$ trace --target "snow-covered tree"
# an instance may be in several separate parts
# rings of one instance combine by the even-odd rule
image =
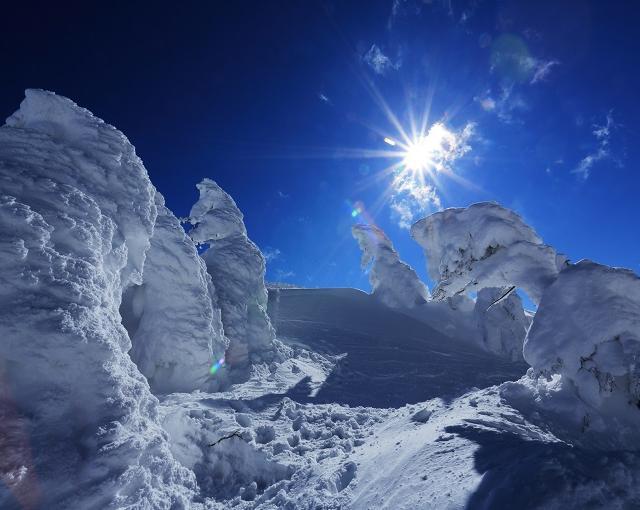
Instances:
[[[531,227],[525,224],[517,214],[495,203],[478,203],[465,208],[447,209],[420,220],[411,227],[411,236],[422,246],[427,260],[429,275],[438,284],[433,291],[433,299],[441,299],[461,293],[479,290],[486,287],[505,287],[516,286],[523,289],[535,303],[539,302],[545,288],[553,282],[562,268],[566,266],[566,258],[544,243]]]
[[[195,242],[207,247],[202,256],[216,288],[225,334],[230,342],[226,356],[226,364],[237,374],[243,374],[251,363],[273,360],[275,332],[266,313],[268,296],[264,281],[265,269],[265,259],[256,245],[248,238],[242,215],[234,200],[212,180],[205,179],[197,186],[201,196],[191,209],[189,220],[193,227],[189,233]]]
[[[144,283],[143,272],[158,213],[156,191],[133,147],[122,133],[64,97],[40,90],[29,90],[19,110],[0,129],[0,313],[0,418],[5,449],[1,463],[3,485],[8,483],[12,499],[30,502],[23,507],[70,508],[188,506],[196,489],[195,476],[174,459],[158,417],[157,400],[151,393],[147,381],[129,355],[132,344],[118,312],[125,289]],[[190,342],[189,335],[174,341]]]
[[[363,269],[369,268],[369,279],[372,289],[372,295],[389,307],[409,309],[427,302],[430,298],[429,290],[412,268],[401,260],[393,245],[382,229],[374,225],[364,224],[354,224],[352,228],[352,235],[357,240],[362,251],[361,265]]]

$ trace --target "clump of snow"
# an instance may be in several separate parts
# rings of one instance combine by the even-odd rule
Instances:
[[[372,295],[386,305],[392,308],[411,309],[430,300],[429,290],[410,266],[400,260],[399,256],[386,234],[378,226],[367,224],[354,224],[352,228],[352,235],[357,240],[362,251],[361,265],[363,269],[369,268],[369,278],[372,289]]]
[[[264,281],[265,269],[265,259],[256,245],[248,238],[242,215],[234,200],[212,180],[206,178],[197,186],[201,196],[191,209],[188,221],[194,226],[189,233],[195,242],[207,247],[202,255],[217,291],[225,335],[230,341],[225,360],[232,371],[244,378],[251,363],[273,360],[275,353],[274,341],[275,333],[266,311],[268,298]]]
[[[208,380],[211,363],[224,355],[228,342],[224,335],[214,287],[194,244],[171,211],[165,207],[163,197],[157,192],[156,201],[158,212],[150,247],[145,263],[142,286],[129,287],[120,308],[132,342],[131,356],[155,392],[191,391],[206,386],[213,390],[218,379]]]
[[[582,261],[563,270],[556,281],[546,290],[524,345],[524,359],[538,372],[549,374],[558,373],[572,383],[581,398],[593,408],[614,410],[615,408],[632,406],[637,415],[640,404],[640,370],[638,363],[640,356],[640,278],[630,270],[608,267],[589,261]]]
[[[523,360],[523,344],[526,334],[531,322],[530,318],[526,316],[519,295],[511,288],[483,288],[478,292],[475,304],[474,312],[481,335],[483,347],[490,351],[507,357],[515,361]]]
[[[11,497],[20,502],[32,490],[29,482],[36,475],[42,508],[80,508],[114,506],[168,507],[187,506],[196,490],[195,476],[174,459],[157,418],[157,401],[128,353],[132,346],[118,311],[125,288],[143,283],[143,269],[157,215],[155,190],[139,157],[123,134],[65,98],[40,90],[29,90],[20,108],[0,130],[0,264],[2,268],[0,291],[0,361],[5,385],[2,416],[11,418],[12,423],[2,423],[6,444],[20,443],[20,436],[29,438],[23,449],[12,450],[2,464],[12,464],[15,475],[9,491],[0,489],[0,506],[12,506]]]
[[[479,290],[486,287],[506,287],[515,285],[525,290],[534,302],[538,303],[545,288],[553,282],[562,268],[566,266],[566,259],[551,247],[544,244],[539,236],[515,213],[495,203],[478,203],[465,208],[447,209],[420,220],[411,227],[411,235],[424,249],[430,277],[439,283],[433,291],[434,299],[441,299],[461,293]]]

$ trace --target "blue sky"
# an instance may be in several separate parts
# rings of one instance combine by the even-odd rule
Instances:
[[[209,176],[230,192],[244,212],[249,234],[268,255],[268,278],[311,286],[369,286],[359,267],[359,250],[349,231],[353,221],[374,220],[393,241],[402,257],[425,277],[424,258],[405,228],[410,219],[442,207],[465,206],[481,200],[495,200],[518,211],[550,243],[574,260],[585,258],[638,270],[640,266],[638,140],[640,74],[637,64],[640,45],[632,20],[639,14],[631,2],[530,2],[369,0],[360,2],[155,2],[153,6],[121,2],[100,6],[71,2],[63,8],[44,3],[30,3],[5,9],[0,45],[3,73],[0,83],[0,113],[6,117],[16,109],[26,87],[41,87],[66,95],[122,130],[136,146],[154,182],[177,215],[185,215],[197,197],[195,183]],[[434,123],[443,127],[458,147],[440,158],[438,167],[402,190],[389,167],[402,165],[402,156],[369,157],[399,149],[384,142],[385,136],[402,141],[390,114],[409,132],[412,115],[419,120],[428,109],[427,131]],[[364,211],[353,218],[355,203]]]

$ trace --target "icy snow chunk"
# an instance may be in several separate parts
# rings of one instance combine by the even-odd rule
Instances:
[[[447,209],[420,220],[411,227],[411,235],[424,249],[430,277],[438,283],[432,294],[436,300],[462,293],[479,290],[485,287],[506,287],[514,285],[525,290],[534,302],[538,303],[545,288],[553,282],[562,268],[566,265],[566,259],[551,247],[544,244],[539,236],[515,213],[495,203],[478,203],[465,208]]]
[[[124,315],[128,315],[125,325],[134,318],[136,326],[128,330],[132,341],[131,356],[148,380],[153,390],[158,393],[185,392],[200,388],[217,389],[213,385],[216,379],[207,384],[212,360],[223,356],[228,343],[224,335],[214,287],[203,260],[198,254],[194,243],[184,231],[177,218],[164,205],[164,200],[159,193],[155,196],[158,213],[150,247],[144,267],[142,287],[132,287],[129,292],[133,294],[130,306],[121,306]]]
[[[482,346],[487,350],[507,357],[515,361],[523,360],[522,350],[524,341],[530,322],[524,312],[521,299],[511,286],[510,288],[484,288],[478,291],[474,312],[482,338]]]
[[[524,358],[537,372],[558,373],[574,383],[579,394],[586,402],[597,408],[607,404],[607,400],[640,404],[640,369],[638,363],[640,359],[640,278],[630,270],[608,267],[589,261],[582,261],[563,270],[556,281],[546,290],[524,344]]]
[[[430,299],[429,290],[410,266],[400,260],[399,256],[386,234],[378,226],[366,224],[357,224],[352,226],[352,235],[357,240],[362,251],[361,265],[364,270],[370,266],[369,278],[372,288],[372,295],[386,305],[392,308],[408,309],[424,303]]]
[[[225,361],[235,373],[244,377],[251,363],[273,360],[275,353],[274,344],[275,332],[266,313],[268,296],[264,281],[265,269],[265,260],[259,249],[247,236],[242,214],[231,197],[212,180],[206,178],[197,186],[201,195],[190,211],[189,221],[193,226],[190,234],[195,243],[209,246],[202,255],[217,290],[225,334],[230,342]]]
[[[433,414],[431,410],[427,408],[424,408],[414,414],[411,418],[412,421],[419,423],[426,423],[430,418],[432,414]]]
[[[136,507],[187,507],[196,490],[195,476],[176,461],[169,450],[166,434],[158,423],[157,399],[151,395],[147,382],[128,355],[131,344],[118,310],[125,287],[141,284],[143,268],[157,214],[155,190],[140,159],[124,135],[69,100],[49,92],[30,90],[18,111],[0,129],[0,263],[2,270],[0,289],[0,359],[3,394],[0,412],[5,418],[12,407],[10,423],[3,420],[3,430],[28,432],[29,440],[21,457],[27,472],[38,473],[39,508]],[[31,490],[16,479],[13,495]],[[6,491],[0,491],[0,507],[11,506]]]

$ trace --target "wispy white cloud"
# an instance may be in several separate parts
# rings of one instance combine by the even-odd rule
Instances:
[[[286,199],[290,198],[290,195],[280,190],[277,190],[277,194],[278,198],[282,199]]]
[[[382,50],[375,44],[373,44],[363,57],[363,61],[370,67],[371,67],[376,74],[383,75],[390,71],[399,69],[401,65],[401,59],[399,58],[393,60],[382,52]]]
[[[262,249],[262,253],[264,257],[266,262],[269,263],[276,259],[281,255],[281,251],[279,249],[267,246],[263,251]]]
[[[488,90],[484,95],[474,98],[478,102],[484,111],[495,114],[500,120],[506,123],[512,123],[517,122],[516,113],[520,112],[527,111],[529,108],[522,95],[514,90],[514,84],[503,86],[497,96],[492,96]]]
[[[295,277],[296,273],[292,271],[288,270],[282,270],[280,269],[276,271],[276,278],[279,280],[286,280]]]
[[[533,59],[535,60],[532,64],[533,68],[533,76],[530,83],[533,84],[546,81],[553,67],[557,66],[561,63],[556,60],[545,61]]]
[[[612,158],[611,147],[611,140],[613,132],[619,125],[614,121],[612,111],[609,111],[603,125],[594,124],[592,133],[596,140],[596,148],[580,160],[577,166],[571,171],[580,177],[585,180],[589,177],[592,169],[598,162]],[[618,160],[617,164],[622,164]]]

